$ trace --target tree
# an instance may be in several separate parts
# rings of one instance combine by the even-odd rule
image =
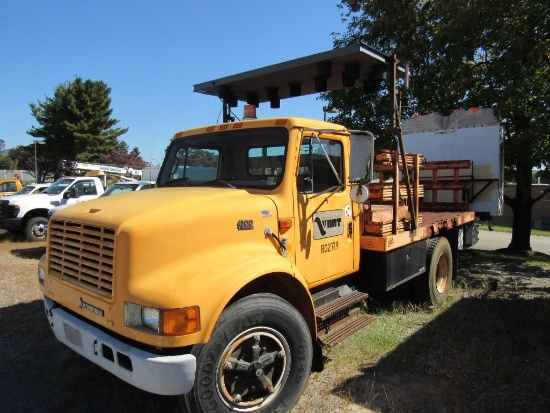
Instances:
[[[118,146],[115,150],[107,154],[103,154],[100,159],[100,163],[116,166],[126,166],[130,167],[134,169],[142,169],[147,166],[151,166],[148,162],[144,161],[137,147],[133,148],[129,153],[128,150],[128,145],[123,141],[121,141]]]
[[[17,161],[8,156],[0,155],[0,169],[8,170],[12,170],[16,169],[18,164]]]
[[[117,149],[118,144],[117,138],[127,132],[128,128],[114,128],[119,120],[111,118],[112,112],[110,94],[110,88],[102,81],[83,80],[79,76],[73,81],[58,85],[55,89],[53,97],[48,97],[43,101],[29,104],[32,114],[36,119],[40,126],[31,128],[27,133],[36,138],[44,138],[45,143],[44,152],[46,158],[51,161],[49,168],[56,179],[61,172],[58,168],[59,161],[64,159],[91,162],[99,162],[102,155],[109,153]]]
[[[16,169],[17,165],[17,161],[3,154],[3,153],[5,149],[5,141],[2,139],[0,139],[0,169],[9,170],[11,170]]]
[[[446,114],[458,107],[467,108],[473,106],[494,107],[505,126],[505,162],[513,171],[517,185],[515,198],[504,198],[513,211],[513,232],[509,249],[530,250],[531,212],[532,205],[543,197],[531,198],[531,172],[534,167],[550,167],[550,18],[550,2],[541,0],[520,1],[510,0],[342,0],[340,5],[348,32],[334,41],[337,47],[362,41],[375,47],[388,54],[396,54],[402,62],[409,62],[413,68],[414,84],[412,91],[414,98],[409,101],[419,113],[438,112]],[[346,96],[351,90],[332,92],[326,97],[346,113]],[[354,122],[369,117],[368,113],[357,110]]]
[[[56,163],[46,158],[42,149],[46,145],[38,145],[37,150],[37,169],[38,175],[35,177],[35,170],[34,143],[26,146],[18,146],[9,150],[9,159],[11,159],[17,167],[17,169],[26,170],[29,174],[35,178],[36,182],[42,182],[53,177],[53,171],[57,167]]]

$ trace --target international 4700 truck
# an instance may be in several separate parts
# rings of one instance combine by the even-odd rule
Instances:
[[[404,68],[370,47],[359,44],[196,85],[195,90],[222,98],[225,122],[175,133],[168,149],[154,189],[88,201],[55,213],[49,224],[47,251],[39,263],[38,273],[48,318],[57,339],[81,355],[134,386],[159,395],[178,395],[182,409],[191,412],[285,412],[296,403],[312,370],[322,368],[322,347],[335,344],[373,320],[363,308],[369,290],[387,291],[407,282],[414,283],[414,291],[437,305],[447,296],[457,267],[457,250],[477,241],[476,217],[463,199],[426,211],[420,205],[426,191],[419,177],[422,170],[455,170],[469,167],[467,162],[427,163],[420,154],[400,152],[375,152],[372,133],[352,131],[330,122],[293,117],[232,121],[231,109],[241,100],[255,106],[268,102],[276,108],[284,98],[354,85],[352,80],[364,80],[368,92],[385,72],[402,77]]]

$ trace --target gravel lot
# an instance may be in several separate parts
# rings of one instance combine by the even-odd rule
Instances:
[[[535,270],[519,265],[491,263],[476,263],[474,252],[459,279],[460,283],[476,284],[474,297],[465,290],[465,298],[433,323],[431,329],[423,328],[405,340],[402,346],[375,365],[365,365],[360,359],[351,367],[341,367],[337,358],[330,362],[322,373],[313,373],[304,394],[292,413],[326,411],[347,413],[370,412],[481,411],[550,411],[550,311],[548,299],[550,295],[550,270]],[[151,395],[135,389],[70,351],[56,341],[43,313],[43,305],[37,285],[37,261],[45,251],[45,244],[20,242],[0,230],[0,372],[0,399],[2,412],[105,412],[180,412],[176,398]],[[465,333],[481,341],[478,350],[483,356],[483,362],[469,360],[463,348],[471,342],[457,336],[458,345],[451,344],[449,349],[427,349],[419,354],[416,346],[424,346],[427,337],[438,326],[462,325],[468,328]],[[488,311],[502,317],[503,325],[483,325],[483,313]],[[506,375],[509,385],[491,385],[490,369]],[[524,322],[510,325],[509,318],[525,316]],[[492,400],[490,405],[479,404],[476,400]],[[485,299],[498,294],[492,305]],[[514,354],[504,354],[509,347]],[[523,406],[519,410],[510,406]]]

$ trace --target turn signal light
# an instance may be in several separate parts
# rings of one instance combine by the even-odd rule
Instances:
[[[175,309],[161,311],[161,315],[162,335],[171,336],[177,336],[190,334],[198,332],[200,329],[200,314],[199,307],[195,306],[194,307],[190,307]]]

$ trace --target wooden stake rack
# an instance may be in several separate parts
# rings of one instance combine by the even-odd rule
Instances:
[[[422,224],[422,216],[419,209],[434,211],[459,210],[464,211],[469,209],[468,203],[461,200],[461,194],[472,190],[473,176],[471,176],[471,161],[462,161],[426,162],[422,154],[405,153],[406,166],[409,171],[411,193],[409,197],[406,184],[402,177],[403,166],[399,152],[385,150],[376,152],[373,170],[379,173],[379,183],[370,184],[369,189],[371,194],[370,199],[364,206],[363,218],[365,235],[384,236],[413,230]],[[452,191],[452,200],[448,202],[441,202],[438,198],[439,191]],[[427,191],[431,192],[432,202],[421,204],[420,199],[424,197]],[[469,180],[464,180],[460,172],[466,168],[470,171]],[[421,182],[420,171],[428,170],[433,172],[430,177],[423,177]],[[391,174],[394,179],[390,182],[384,182],[384,174]],[[442,176],[442,171],[447,171],[446,175]],[[417,222],[412,222],[415,217]]]

